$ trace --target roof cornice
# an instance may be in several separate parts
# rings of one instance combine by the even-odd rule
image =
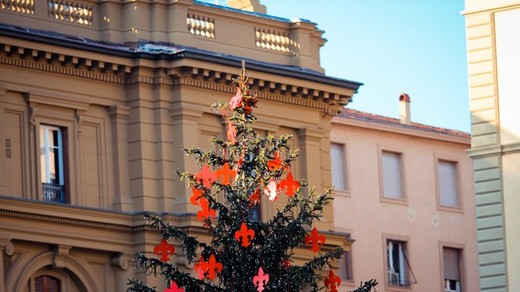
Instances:
[[[163,52],[159,53],[152,53],[137,50],[125,45],[96,42],[72,36],[58,35],[46,35],[42,33],[35,32],[28,29],[4,25],[0,24],[0,36],[4,36],[47,44],[61,46],[69,48],[131,59],[166,60],[175,60],[184,58],[209,62],[236,67],[241,67],[241,62],[244,58],[212,52],[199,50],[195,48],[183,47],[178,52],[170,53]],[[260,72],[303,80],[330,85],[342,88],[350,89],[356,92],[363,83],[327,76],[310,70],[304,71],[299,67],[292,67],[257,61],[252,59],[248,59],[248,69]]]
[[[465,144],[469,146],[471,145],[471,136],[466,137],[456,136],[447,134],[431,132],[413,128],[403,127],[396,125],[392,125],[379,123],[375,122],[363,121],[356,120],[343,117],[334,117],[332,120],[333,128],[335,124],[336,125],[349,126],[362,128],[396,134],[401,135],[413,136],[415,137],[434,140],[454,143]]]

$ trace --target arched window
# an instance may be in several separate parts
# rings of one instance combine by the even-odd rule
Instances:
[[[36,278],[35,279],[35,292],[61,292],[61,281],[58,279],[54,277],[46,275],[43,275]]]

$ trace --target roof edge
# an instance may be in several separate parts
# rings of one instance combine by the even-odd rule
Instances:
[[[355,94],[363,83],[349,80],[332,77],[313,71],[303,71],[308,69],[297,67],[290,67],[273,63],[260,62],[252,59],[242,58],[238,56],[226,55],[220,53],[200,50],[195,48],[181,46],[177,46],[183,49],[172,53],[162,52],[153,53],[140,51],[123,44],[101,42],[77,37],[59,34],[53,35],[47,35],[42,32],[37,31],[33,31],[27,28],[10,26],[0,23],[0,36],[4,36],[47,44],[62,46],[64,47],[131,59],[135,59],[139,58],[153,60],[173,60],[185,58],[190,59],[210,62],[222,65],[227,65],[240,68],[242,59],[248,61],[248,69],[270,74],[288,77],[335,86],[353,90]],[[145,41],[148,43],[154,43],[150,41]]]

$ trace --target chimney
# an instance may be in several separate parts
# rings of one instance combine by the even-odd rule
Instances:
[[[399,108],[400,122],[403,124],[409,124],[411,123],[410,104],[410,97],[409,95],[405,93],[401,93],[399,97]]]

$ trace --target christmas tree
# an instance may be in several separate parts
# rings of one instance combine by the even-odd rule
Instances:
[[[290,136],[260,136],[251,126],[257,120],[253,112],[258,100],[249,88],[247,73],[243,62],[241,73],[235,80],[236,92],[229,103],[219,102],[211,107],[222,113],[227,119],[227,139],[212,138],[213,149],[207,151],[197,148],[185,149],[187,155],[193,156],[201,167],[197,173],[179,172],[180,178],[186,181],[192,194],[191,203],[200,207],[197,217],[210,232],[212,238],[210,242],[202,242],[177,227],[169,225],[156,216],[145,216],[153,228],[159,229],[162,240],[154,249],[155,256],[149,257],[143,253],[138,253],[136,259],[138,267],[150,274],[161,275],[170,287],[164,292],[184,291],[300,291],[305,288],[317,292],[322,284],[330,291],[337,291],[341,280],[333,272],[330,265],[332,261],[340,259],[343,254],[342,246],[322,253],[320,247],[326,242],[326,237],[318,232],[312,223],[322,218],[323,208],[332,201],[332,187],[323,194],[317,194],[313,188],[308,187],[305,181],[296,181],[291,172],[292,161],[299,155],[289,147]],[[256,215],[261,196],[266,196],[268,204],[281,196],[288,196],[287,204],[268,220],[258,221]],[[175,251],[172,241],[180,243],[189,265],[194,267],[190,272],[169,262]],[[293,260],[294,248],[306,246],[315,253],[315,257],[298,266]],[[128,291],[156,291],[137,280],[130,280]],[[373,280],[361,284],[355,291],[370,291],[377,283]]]

